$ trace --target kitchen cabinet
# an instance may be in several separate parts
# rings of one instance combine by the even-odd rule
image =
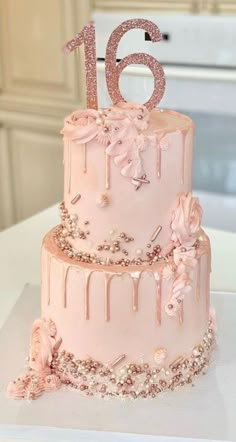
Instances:
[[[206,14],[236,14],[236,4],[235,0],[128,0],[93,0],[94,9],[101,10],[114,10],[147,11],[157,11],[167,13],[175,13]]]
[[[84,87],[83,54],[74,53],[67,56],[63,55],[61,48],[65,42],[72,38],[89,18],[90,2],[86,0],[43,0],[39,2],[35,0],[0,0],[0,196],[1,200],[0,211],[0,230],[29,216],[62,198],[63,175],[62,160],[63,141],[59,134],[63,123],[64,116],[85,104]]]

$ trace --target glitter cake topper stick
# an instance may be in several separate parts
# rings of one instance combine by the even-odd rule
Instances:
[[[83,44],[84,44],[85,61],[86,83],[86,87],[87,107],[91,109],[98,109],[97,98],[97,85],[96,62],[96,49],[95,32],[95,28],[94,24],[91,20],[89,23],[85,25],[81,32],[76,35],[73,39],[66,43],[63,49],[64,53],[66,54],[71,52]]]
[[[159,62],[155,58],[148,54],[142,53],[134,53],[124,57],[117,65],[116,60],[116,56],[119,43],[125,33],[132,29],[142,29],[148,33],[152,42],[157,42],[161,40],[162,36],[158,27],[151,21],[143,19],[132,19],[124,22],[115,29],[110,36],[107,46],[105,61],[105,72],[108,91],[111,98],[114,104],[120,101],[125,101],[119,90],[119,77],[124,68],[131,64],[143,64],[149,67],[149,68],[153,74],[154,80],[154,90],[150,99],[145,104],[148,110],[153,109],[160,101],[164,93],[165,87],[165,78],[163,69]]]

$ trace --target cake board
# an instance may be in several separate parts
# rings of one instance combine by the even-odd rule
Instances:
[[[8,437],[28,435],[35,440],[64,440],[97,440],[121,440],[144,440],[140,435],[146,435],[145,440],[154,440],[152,436],[160,437],[205,439],[210,440],[236,440],[236,384],[235,380],[236,366],[236,348],[235,344],[236,332],[235,314],[236,310],[236,297],[231,294],[217,293],[212,294],[212,301],[217,313],[218,329],[217,346],[213,354],[208,374],[197,379],[194,387],[185,387],[173,393],[167,392],[155,399],[137,400],[105,400],[82,396],[76,391],[69,389],[61,389],[55,392],[46,394],[32,402],[22,401],[14,401],[5,397],[6,384],[22,371],[28,352],[30,327],[34,319],[40,317],[40,299],[38,286],[26,285],[17,303],[0,331],[0,350],[1,358],[0,381],[0,436]],[[47,433],[50,439],[45,439]],[[111,436],[108,432],[116,433]]]

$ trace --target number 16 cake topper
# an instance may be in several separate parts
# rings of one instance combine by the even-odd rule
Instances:
[[[160,101],[164,93],[165,87],[165,78],[163,69],[161,65],[155,58],[148,54],[144,53],[134,53],[126,56],[120,62],[116,63],[116,56],[119,43],[124,34],[131,29],[142,29],[148,33],[152,42],[157,42],[161,40],[162,36],[158,27],[151,21],[143,19],[131,19],[124,22],[115,29],[110,36],[106,49],[105,64],[105,73],[108,92],[113,103],[114,104],[121,101],[126,101],[121,94],[119,87],[119,77],[124,68],[131,64],[142,64],[147,66],[152,72],[154,79],[154,90],[151,97],[145,104],[148,110],[153,109]],[[85,48],[86,93],[88,108],[97,109],[97,86],[96,63],[96,52],[95,27],[93,22],[89,22],[79,34],[78,34],[64,46],[64,52],[67,53],[72,51],[83,43]]]

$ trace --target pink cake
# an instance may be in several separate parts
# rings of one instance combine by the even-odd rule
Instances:
[[[42,246],[42,318],[35,321],[31,334],[29,370],[8,386],[8,395],[15,398],[35,398],[45,391],[55,390],[63,384],[68,384],[88,395],[137,398],[154,397],[161,392],[192,383],[195,377],[206,370],[214,341],[215,321],[209,305],[210,246],[208,238],[201,227],[202,210],[197,199],[191,195],[193,124],[190,118],[173,111],[155,109],[149,112],[144,105],[122,102],[105,109],[99,110],[77,110],[66,118],[62,132],[64,139],[64,199],[60,206],[60,224],[47,234]]]

